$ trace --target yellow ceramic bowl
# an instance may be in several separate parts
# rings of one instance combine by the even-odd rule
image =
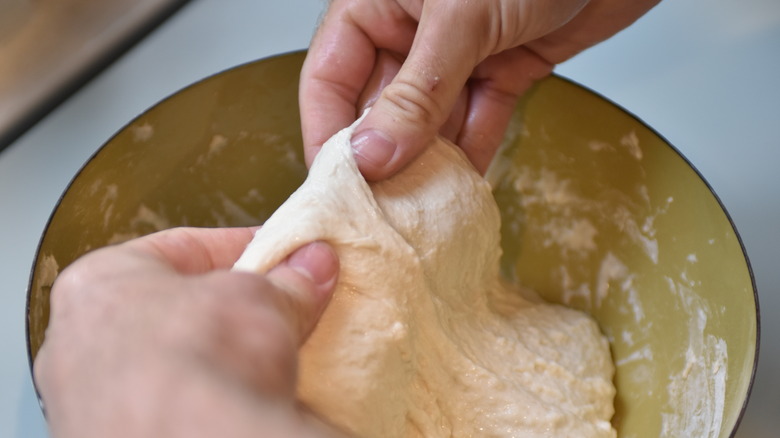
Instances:
[[[621,437],[723,437],[732,435],[746,403],[757,357],[757,301],[749,265],[735,229],[715,194],[688,162],[649,127],[598,95],[556,76],[537,84],[519,104],[502,151],[489,174],[503,215],[504,273],[510,278],[541,293],[546,299],[583,309],[594,316],[609,339],[617,369],[615,380],[618,390],[614,423]],[[293,53],[241,66],[201,81],[157,105],[126,126],[91,159],[71,183],[52,216],[39,247],[29,290],[28,329],[31,361],[40,347],[48,320],[49,289],[57,273],[85,251],[173,226],[231,226],[260,224],[304,179],[297,99],[298,73],[305,54]]]

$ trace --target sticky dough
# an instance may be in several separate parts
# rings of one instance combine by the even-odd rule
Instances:
[[[500,216],[490,188],[455,146],[439,138],[418,158],[393,178],[368,185],[361,175],[351,154],[350,139],[356,123],[331,137],[318,155],[304,184],[267,220],[234,268],[264,273],[302,245],[319,239],[333,244],[341,261],[340,279],[333,297],[314,332],[300,350],[299,399],[327,421],[357,436],[366,438],[431,437],[615,437],[611,422],[615,390],[612,382],[613,368],[608,345],[594,321],[580,312],[525,297],[499,278]]]

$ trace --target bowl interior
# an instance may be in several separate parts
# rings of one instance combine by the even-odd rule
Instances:
[[[679,153],[640,121],[596,94],[557,76],[539,82],[519,103],[502,150],[489,175],[503,215],[503,270],[508,278],[538,291],[546,299],[582,309],[594,316],[609,339],[617,369],[615,380],[618,390],[613,423],[622,437],[692,436],[730,436],[736,427],[748,395],[754,370],[758,331],[755,292],[748,262],[732,223],[708,185]],[[261,224],[306,177],[302,156],[297,99],[298,74],[305,54],[300,52],[255,62],[212,76],[168,98],[127,125],[88,162],[65,192],[46,228],[33,269],[28,301],[28,342],[32,361],[41,345],[48,320],[48,293],[58,272],[83,253],[95,248],[174,226],[236,226]]]

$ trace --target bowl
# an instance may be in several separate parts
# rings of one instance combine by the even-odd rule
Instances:
[[[503,146],[488,173],[502,216],[503,274],[510,280],[538,291],[545,299],[587,311],[596,319],[609,340],[616,367],[616,413],[612,421],[620,437],[697,436],[724,437],[733,435],[745,408],[756,367],[758,338],[758,301],[749,263],[737,232],[722,204],[702,177],[680,153],[641,121],[594,92],[554,75],[537,83],[517,106]],[[34,263],[28,295],[27,322],[29,355],[31,364],[43,340],[49,313],[49,291],[58,272],[88,250],[174,226],[241,226],[261,224],[305,178],[297,101],[298,76],[305,53],[295,52],[251,63],[214,75],[169,97],[125,126],[92,157],[68,186],[47,224]]]

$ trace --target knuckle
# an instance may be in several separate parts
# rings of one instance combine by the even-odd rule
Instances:
[[[73,302],[79,300],[79,296],[85,294],[90,288],[92,284],[92,274],[87,270],[81,269],[81,265],[74,265],[62,271],[56,278],[51,288],[50,297],[50,304],[52,311],[70,309]]]
[[[429,126],[437,126],[442,122],[444,111],[432,97],[427,89],[422,85],[409,82],[392,83],[383,90],[382,96],[388,103],[397,109],[395,117],[401,118],[403,122],[416,125]]]

